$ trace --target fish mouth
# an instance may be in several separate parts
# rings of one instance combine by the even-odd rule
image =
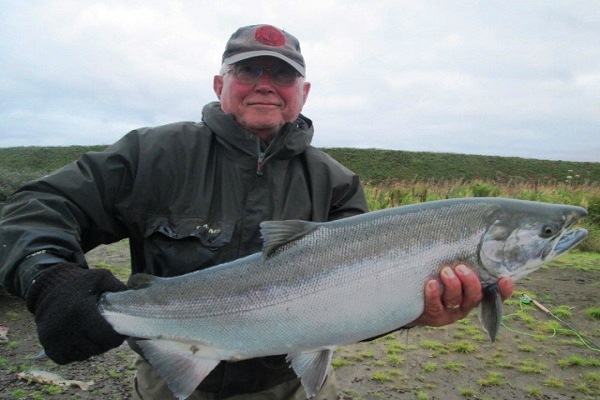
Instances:
[[[568,251],[577,245],[587,237],[588,233],[587,229],[582,228],[578,228],[568,231],[564,231],[557,239],[554,244],[552,248],[551,254],[555,257],[560,255]]]
[[[576,228],[571,230],[567,230],[581,219],[588,216],[588,212],[584,208],[578,207],[569,214],[565,216],[565,223],[562,231],[553,242],[553,245],[548,249],[548,253],[554,258],[568,251],[585,239],[589,232],[583,228]]]

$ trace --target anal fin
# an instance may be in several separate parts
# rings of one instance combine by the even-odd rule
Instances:
[[[333,354],[335,347],[318,349],[314,351],[289,354],[286,359],[290,364],[296,374],[300,379],[308,398],[312,398],[317,394],[327,377]]]
[[[210,352],[210,348],[204,349],[193,343],[185,343],[166,340],[140,340],[136,342],[142,350],[144,355],[152,366],[164,380],[175,397],[181,400],[185,399],[190,396],[206,376],[219,364],[220,360],[198,356],[197,353],[201,353],[205,355]]]

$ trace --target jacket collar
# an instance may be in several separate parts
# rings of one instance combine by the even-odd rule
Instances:
[[[203,109],[202,120],[216,135],[220,142],[229,147],[233,147],[252,156],[256,156],[258,138],[238,124],[232,114],[227,114],[222,111],[219,102],[213,102],[206,105]],[[276,135],[268,148],[267,158],[290,158],[304,152],[310,145],[314,132],[312,121],[301,114],[296,121],[290,123],[286,123]]]

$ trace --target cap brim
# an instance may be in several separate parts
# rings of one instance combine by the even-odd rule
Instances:
[[[276,52],[265,50],[261,50],[259,51],[255,51],[240,53],[232,56],[223,60],[223,66],[234,64],[240,61],[252,58],[263,56],[271,56],[280,59],[284,61],[290,65],[295,69],[304,77],[306,76],[305,68],[297,62],[286,56]]]

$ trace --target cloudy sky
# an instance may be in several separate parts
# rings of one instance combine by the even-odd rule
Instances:
[[[217,72],[226,40],[239,26],[269,22],[299,37],[312,89],[303,113],[314,121],[316,132],[313,144],[319,147],[360,147],[510,156],[546,159],[600,162],[600,0],[480,1],[346,0],[260,1],[103,1],[81,0],[44,1],[0,0],[0,147],[42,145],[110,144],[132,129],[183,120],[201,120],[201,106],[216,99],[212,89],[212,76]]]

